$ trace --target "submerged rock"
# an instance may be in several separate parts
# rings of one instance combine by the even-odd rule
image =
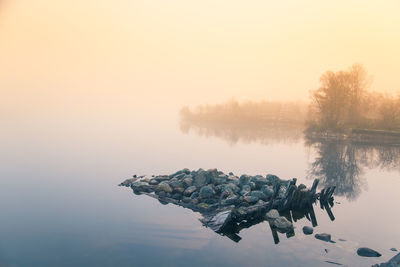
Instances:
[[[304,231],[302,232],[306,235],[310,235],[313,234],[313,228],[309,226],[304,226],[302,230]]]
[[[381,255],[380,253],[372,249],[366,247],[362,247],[362,248],[357,249],[357,253],[359,256],[368,257],[380,257]]]
[[[326,233],[320,233],[322,234],[317,234],[316,233],[315,238],[326,242],[330,242],[331,240],[331,235]]]

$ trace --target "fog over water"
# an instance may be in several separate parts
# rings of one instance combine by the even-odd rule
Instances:
[[[312,139],[305,137],[303,123],[310,89],[318,88],[320,75],[329,70],[336,71],[344,69],[356,62],[361,63],[374,78],[371,90],[394,93],[399,89],[398,70],[400,59],[400,22],[398,1],[336,1],[332,3],[251,1],[151,1],[0,0],[0,229],[0,266],[178,266],[283,266],[331,266],[326,260],[352,266],[367,266],[386,261],[396,253],[389,250],[400,245],[400,215],[394,207],[400,202],[400,153],[397,144],[362,143]],[[190,169],[213,168],[237,174],[275,174],[284,179],[298,177],[298,182],[310,186],[314,178],[321,178],[320,187],[337,185],[332,221],[324,210],[316,207],[317,226],[314,233],[329,232],[337,243],[325,243],[302,233],[302,227],[311,224],[305,217],[295,223],[295,235],[291,238],[279,233],[280,242],[275,245],[269,224],[261,223],[240,231],[241,240],[237,243],[202,226],[198,213],[172,205],[165,205],[143,195],[134,195],[130,189],[116,186],[131,175],[171,174],[185,167]],[[227,120],[223,112],[209,118],[196,115],[198,105],[211,108],[235,101],[241,105],[252,103],[257,109],[256,113],[237,112]],[[363,258],[356,255],[356,248],[366,245],[383,253],[381,258]],[[300,105],[301,109],[281,108],[286,101]],[[185,120],[181,110],[185,107],[191,111]],[[264,114],[274,114],[273,121]]]

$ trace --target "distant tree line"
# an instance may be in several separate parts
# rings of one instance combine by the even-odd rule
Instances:
[[[318,89],[311,91],[311,103],[307,119],[307,125],[309,130],[329,130],[338,131],[351,128],[362,128],[391,130],[400,129],[400,96],[395,97],[391,95],[368,91],[371,81],[370,77],[362,65],[355,64],[348,69],[349,70],[336,72],[328,71],[321,76],[320,81],[321,86]]]

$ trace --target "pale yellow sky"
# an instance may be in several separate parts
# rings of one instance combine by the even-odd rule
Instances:
[[[398,72],[400,60],[400,1],[354,1],[346,0],[330,1],[202,0],[113,0],[0,0],[0,79],[1,105],[12,109],[27,108],[34,109],[49,105],[55,108],[64,105],[93,105],[97,102],[129,103],[140,106],[154,103],[158,106],[222,102],[234,97],[240,100],[304,100],[308,98],[308,91],[318,86],[319,77],[324,71],[344,69],[354,63],[362,63],[374,78],[371,89],[392,92],[400,91],[400,80]]]

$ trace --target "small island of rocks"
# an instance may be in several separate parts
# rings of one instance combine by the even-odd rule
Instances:
[[[323,189],[318,193],[316,191],[319,180],[314,180],[311,188],[307,188],[304,184],[296,185],[297,179],[283,180],[273,174],[252,176],[244,174],[238,177],[232,173],[226,174],[216,169],[205,170],[201,169],[197,170],[182,169],[170,175],[161,175],[149,177],[141,176],[136,176],[121,183],[120,186],[130,187],[135,194],[144,194],[157,199],[163,204],[172,203],[201,213],[203,217],[199,220],[205,225],[217,233],[226,236],[237,243],[241,239],[237,234],[243,229],[266,220],[270,225],[275,243],[279,242],[277,231],[289,237],[294,236],[293,222],[305,217],[311,221],[313,227],[317,226],[313,205],[318,201],[321,207],[326,210],[331,220],[335,219],[330,207],[334,206],[333,197],[335,187],[330,187]]]

